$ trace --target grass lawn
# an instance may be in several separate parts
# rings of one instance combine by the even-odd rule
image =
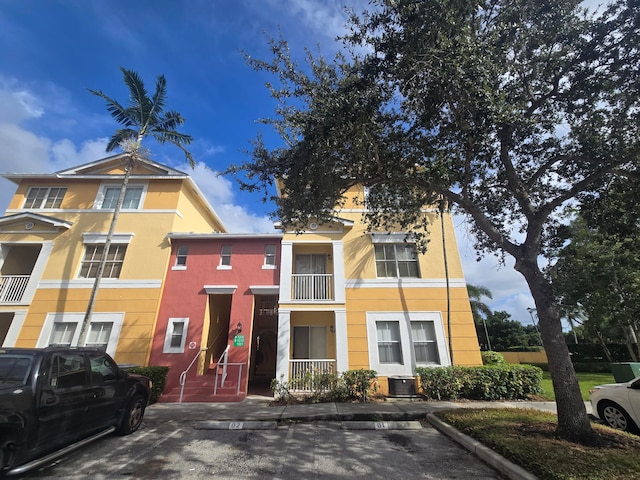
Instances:
[[[593,446],[580,445],[561,440],[555,436],[556,418],[555,414],[528,409],[462,409],[435,413],[441,419],[482,443],[543,480],[636,480],[640,478],[640,437],[620,432],[598,424],[593,424],[597,437],[597,444]]]
[[[583,400],[587,401],[589,398],[589,390],[594,386],[602,384],[615,383],[613,374],[609,373],[576,373],[580,387]],[[555,396],[549,371],[547,372],[543,372],[543,378],[541,386],[543,390],[542,397],[551,401],[555,401]]]

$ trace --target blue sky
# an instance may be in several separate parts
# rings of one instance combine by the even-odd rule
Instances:
[[[165,74],[168,87],[168,108],[177,110],[187,119],[181,131],[195,138],[189,149],[199,163],[192,175],[231,232],[273,232],[272,222],[267,215],[274,205],[260,203],[260,196],[242,193],[233,179],[215,176],[229,164],[243,161],[251,139],[261,132],[269,146],[279,145],[278,137],[256,120],[273,115],[275,105],[264,85],[270,78],[247,67],[241,51],[258,58],[270,59],[267,38],[281,36],[289,41],[294,56],[302,53],[305,46],[331,56],[340,46],[334,39],[343,32],[346,18],[342,1],[324,0],[135,0],[0,0],[0,105],[0,173],[31,173],[52,172],[107,156],[104,146],[116,127],[101,99],[90,94],[87,88],[101,91],[124,104],[128,96],[119,67],[135,70],[141,75],[149,91],[153,91],[156,75]],[[476,263],[472,239],[467,235],[465,223],[458,219],[456,232],[468,283],[485,286],[494,293],[494,300],[486,302],[495,310],[506,310],[526,325],[532,321],[526,308],[535,306],[522,277],[512,269],[512,260],[503,269],[493,256]],[[189,172],[179,149],[149,144],[155,160]],[[15,189],[15,184],[0,178],[0,211],[5,209]],[[350,1],[349,5],[358,11],[367,6],[367,0]]]

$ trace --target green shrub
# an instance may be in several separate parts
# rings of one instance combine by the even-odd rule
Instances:
[[[534,366],[539,368],[544,371],[548,372],[549,371],[549,367],[548,363],[536,363],[530,362],[532,363],[525,363],[528,365]]]
[[[498,365],[506,364],[504,357],[501,353],[493,351],[482,351],[481,354],[483,365]]]
[[[366,402],[368,398],[369,391],[375,393],[376,387],[374,381],[377,375],[377,372],[373,370],[361,369],[356,370],[349,370],[342,373],[342,377],[347,389],[348,395],[351,399]]]
[[[287,404],[299,402],[311,403],[334,402],[341,402],[353,400],[367,401],[369,393],[374,392],[376,388],[373,382],[376,376],[376,372],[372,370],[350,370],[338,375],[331,373],[306,372],[288,380],[284,380],[284,375],[271,381],[271,388],[274,393],[274,397],[280,402]]]
[[[133,367],[125,369],[129,372],[142,375],[147,377],[151,380],[152,384],[150,403],[156,403],[158,399],[163,391],[166,384],[166,378],[170,367],[162,366],[147,366],[145,367]]]
[[[574,362],[573,365],[575,372],[580,373],[610,373],[611,371],[610,363],[606,362],[597,362]]]
[[[463,398],[477,400],[505,400],[526,399],[541,392],[542,372],[539,368],[527,365],[499,365],[476,367],[446,367],[430,368],[420,367],[415,370],[420,379],[420,383],[423,393],[427,398],[441,400],[449,400]]]

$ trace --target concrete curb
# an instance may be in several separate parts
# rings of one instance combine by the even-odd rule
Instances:
[[[430,412],[427,416],[428,421],[439,431],[458,443],[511,480],[539,480],[538,477],[525,470],[489,448],[485,446],[481,443],[462,433],[450,425],[444,422]]]

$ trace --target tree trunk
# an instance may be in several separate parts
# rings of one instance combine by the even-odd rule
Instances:
[[[600,344],[601,345],[609,363],[613,363],[614,361],[610,351],[607,346],[602,334],[599,330],[597,334],[598,339]]]
[[[104,246],[100,261],[90,296],[89,301],[82,324],[77,346],[84,346],[88,332],[100,282],[102,278],[108,256],[108,254],[119,215],[121,209],[124,201],[126,190],[135,161],[135,156],[129,155],[125,168],[125,173],[115,208],[113,214],[110,226]]]
[[[595,434],[592,428],[580,390],[576,375],[571,362],[568,348],[563,334],[559,312],[555,306],[551,283],[546,280],[540,271],[535,258],[528,261],[517,261],[515,267],[525,278],[528,284],[536,306],[539,324],[544,347],[548,358],[548,363],[556,399],[557,413],[558,417],[557,434],[562,438],[576,443],[589,444],[593,443],[595,439]]]

